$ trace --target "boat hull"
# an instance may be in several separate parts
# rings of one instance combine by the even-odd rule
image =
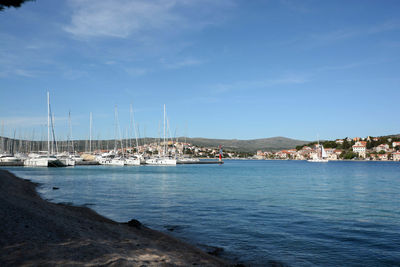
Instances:
[[[24,161],[24,166],[31,167],[64,167],[66,166],[64,163],[57,159],[39,158],[35,158],[31,159],[28,159]]]
[[[139,166],[141,163],[140,159],[134,158],[127,158],[129,159],[125,159],[125,165],[130,166]]]
[[[152,158],[154,159],[150,159],[146,160],[146,164],[149,165],[154,165],[169,166],[173,166],[177,164],[177,163],[176,159],[164,158]]]
[[[324,163],[328,162],[330,160],[324,159],[312,159],[307,161],[309,162]]]

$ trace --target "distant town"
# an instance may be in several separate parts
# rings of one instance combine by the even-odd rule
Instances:
[[[338,139],[331,141],[321,141],[319,144],[324,146],[325,151],[327,155],[328,160],[361,160],[400,161],[400,137],[367,137],[363,138],[359,137]],[[229,149],[222,148],[222,157],[226,159],[247,159],[266,160],[270,159],[285,160],[305,160],[312,159],[317,152],[318,154],[318,142],[313,142],[308,144],[302,145],[291,149],[275,151],[267,151],[259,150],[255,153],[234,151]],[[218,147],[213,147],[197,146],[189,143],[172,141],[168,141],[168,154],[173,155],[185,155],[198,158],[218,158],[220,151]],[[158,154],[162,150],[163,142],[154,142],[148,144],[140,145],[137,149],[129,146],[125,149],[125,153],[131,153],[138,152],[143,154],[154,155]],[[95,151],[96,154],[105,151]]]
[[[319,143],[323,146],[329,160],[375,160],[386,161],[390,160],[395,161],[400,161],[400,137],[371,137],[369,136],[364,138],[359,137],[351,138],[337,139],[334,141],[324,141]],[[254,158],[259,159],[280,159],[307,160],[313,158],[316,153],[318,153],[318,142],[314,142],[301,146],[297,146],[296,148],[274,152],[258,150]]]

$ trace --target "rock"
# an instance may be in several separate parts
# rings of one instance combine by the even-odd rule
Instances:
[[[220,255],[224,250],[223,248],[219,247],[210,247],[211,250],[207,251],[208,254],[215,256],[220,256]]]
[[[142,223],[135,219],[133,219],[128,222],[128,226],[133,227],[139,229],[141,228],[142,224]]]
[[[53,187],[52,189],[54,190],[58,190],[60,188],[58,187]]]
[[[179,231],[183,229],[185,227],[178,225],[165,225],[164,228],[169,231],[171,232],[175,231]]]

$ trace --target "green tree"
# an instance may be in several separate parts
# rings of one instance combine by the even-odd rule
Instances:
[[[351,151],[347,151],[349,152],[345,153],[343,158],[346,159],[352,159],[358,157],[358,154]]]
[[[366,148],[369,149],[373,148],[374,146],[373,147],[373,142],[369,141],[368,141],[366,145]]]
[[[334,141],[326,141],[322,143],[325,148],[335,148],[337,147],[337,143]]]
[[[343,149],[349,149],[351,145],[347,140],[347,138],[345,138],[343,143],[342,146]]]

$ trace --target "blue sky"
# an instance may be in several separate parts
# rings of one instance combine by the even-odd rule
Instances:
[[[358,1],[216,0],[69,0],[63,1],[37,0],[26,4],[18,9],[8,9],[0,13],[0,122],[7,136],[16,128],[17,136],[28,137],[34,133],[37,140],[46,133],[46,91],[50,90],[52,106],[56,120],[56,134],[61,138],[66,136],[68,110],[72,115],[74,138],[87,138],[89,131],[89,112],[93,113],[93,137],[114,138],[114,108],[117,104],[121,131],[125,133],[129,123],[129,106],[132,102],[141,135],[157,136],[163,108],[166,103],[172,135],[215,138],[248,139],[281,136],[312,141],[319,133],[320,139],[333,139],[348,136],[382,135],[400,133],[399,101],[400,97],[400,1]]]

